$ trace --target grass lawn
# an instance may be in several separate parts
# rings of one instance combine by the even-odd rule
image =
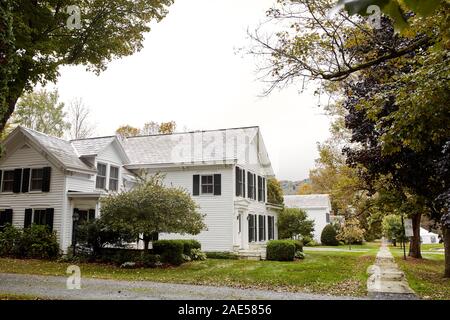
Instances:
[[[443,278],[444,266],[444,255],[432,253],[431,254],[423,253],[422,255],[424,259],[415,259],[407,257],[407,260],[403,260],[403,250],[398,247],[389,247],[399,266],[405,273],[410,286],[422,299],[443,299],[450,300],[450,279]],[[426,252],[427,251],[432,252],[443,248],[442,244],[427,244],[421,246],[422,251]],[[408,254],[409,249],[407,245],[406,251]]]
[[[374,262],[375,251],[371,252],[314,252],[306,253],[306,259],[292,262],[232,260],[209,259],[205,261],[190,262],[176,268],[154,269],[122,269],[111,265],[89,264],[78,264],[81,269],[82,277],[124,280],[145,280],[161,282],[200,284],[246,288],[256,288],[289,291],[296,291],[342,295],[362,296],[366,295],[367,267]],[[34,260],[25,260],[0,258],[0,272],[7,273],[16,273],[66,276],[65,271],[69,263]]]

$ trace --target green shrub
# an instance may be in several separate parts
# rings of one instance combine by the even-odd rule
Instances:
[[[292,240],[295,246],[295,250],[298,251],[303,252],[303,242],[300,240]]]
[[[236,260],[240,257],[236,254],[231,252],[206,252],[206,257],[209,259],[227,259]]]
[[[181,265],[183,262],[184,242],[181,240],[160,240],[156,241],[153,241],[153,249],[154,253],[159,254],[163,262],[168,263],[174,265]]]
[[[305,246],[310,247],[318,246],[319,244],[314,240],[313,240],[309,241],[309,242],[305,244]]]
[[[181,242],[183,245],[183,254],[190,256],[191,256],[191,253],[192,249],[201,249],[201,245],[199,241],[195,240],[191,239],[193,240],[175,240]]]
[[[18,231],[20,234],[20,238],[14,245],[14,256],[21,258],[51,259],[59,257],[59,246],[55,232],[50,231],[47,226],[33,224],[28,228],[23,229],[22,231]]]
[[[141,260],[142,265],[145,267],[153,268],[157,267],[161,265],[161,256],[156,254],[143,253]]]
[[[332,225],[329,224],[325,226],[326,227],[322,230],[321,237],[321,241],[322,245],[334,246],[338,246],[339,245],[339,241],[337,239],[337,233],[335,229]]]
[[[22,235],[22,231],[19,229],[11,225],[4,226],[3,232],[0,232],[0,256],[9,256],[14,257],[19,256],[19,248]]]
[[[304,253],[301,251],[296,251],[295,254],[295,259],[304,259],[305,257]]]
[[[195,248],[191,250],[191,255],[190,255],[192,260],[197,261],[195,260],[202,261],[207,259],[207,258],[206,254],[199,249]]]
[[[143,256],[144,252],[143,250],[132,249],[114,248],[101,248],[99,252],[96,254],[95,259],[100,262],[111,263],[115,264],[120,265],[126,262],[137,262],[141,261]]]
[[[98,255],[101,250],[107,245],[113,246],[117,248],[122,247],[124,243],[127,243],[135,241],[127,232],[113,231],[111,230],[99,219],[92,221],[83,223],[77,226],[76,234],[77,244],[87,247],[89,247],[94,255]]]
[[[295,256],[296,248],[295,241],[291,240],[270,240],[267,245],[267,260],[284,261],[293,261]]]

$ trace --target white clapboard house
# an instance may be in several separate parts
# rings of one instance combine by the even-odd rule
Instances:
[[[19,126],[2,142],[2,154],[0,160],[0,226],[8,222],[19,227],[26,227],[33,223],[47,225],[57,233],[61,248],[64,252],[71,245],[74,212],[80,221],[94,219],[101,214],[100,199],[109,193],[120,192],[133,187],[135,175],[143,170],[151,174],[160,173],[165,175],[165,185],[184,187],[200,207],[200,212],[206,215],[205,220],[208,229],[196,236],[188,235],[162,234],[159,238],[194,238],[200,241],[205,251],[244,251],[258,250],[268,240],[277,238],[277,215],[280,208],[267,202],[266,179],[274,175],[259,127],[251,127],[123,138],[112,136],[67,141]]]
[[[303,209],[307,214],[308,218],[314,221],[314,231],[313,235],[316,242],[320,243],[321,239],[320,241],[322,231],[326,225],[332,222],[332,210],[330,198],[328,194],[312,194],[308,195],[288,195],[284,196],[284,203],[287,208],[296,208]]]

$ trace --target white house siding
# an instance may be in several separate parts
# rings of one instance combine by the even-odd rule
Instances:
[[[19,168],[48,167],[52,167],[51,175],[50,192],[10,193],[0,193],[0,208],[9,208],[13,209],[13,224],[18,227],[23,227],[24,223],[25,208],[54,208],[54,219],[53,230],[57,232],[60,244],[62,244],[62,222],[64,218],[63,199],[65,197],[64,188],[65,177],[62,171],[61,171],[53,165],[34,149],[30,147],[24,147],[22,143],[19,148],[9,156],[0,160],[0,170]]]
[[[183,187],[192,195],[193,181],[193,176],[197,174],[221,174],[221,196],[208,195],[191,196],[200,207],[199,211],[206,216],[204,222],[208,226],[208,230],[202,232],[198,235],[161,234],[159,239],[196,239],[202,243],[202,250],[209,251],[232,251],[233,247],[233,177],[234,171],[231,166],[218,165],[216,166],[172,170],[161,170],[160,172],[165,174],[165,185],[172,186]],[[149,173],[157,173],[154,170]]]
[[[324,228],[328,223],[326,220],[327,214],[329,212],[327,208],[303,208],[306,212],[308,216],[308,218],[313,220],[314,222],[314,240],[319,243],[320,243],[321,239],[321,235],[322,231]]]

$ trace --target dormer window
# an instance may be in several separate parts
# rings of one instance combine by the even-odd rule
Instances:
[[[109,190],[112,191],[118,191],[119,175],[119,168],[114,166],[110,166],[110,170],[109,185]]]
[[[106,177],[107,165],[102,163],[97,163],[97,168],[96,187],[98,189],[106,189]]]

